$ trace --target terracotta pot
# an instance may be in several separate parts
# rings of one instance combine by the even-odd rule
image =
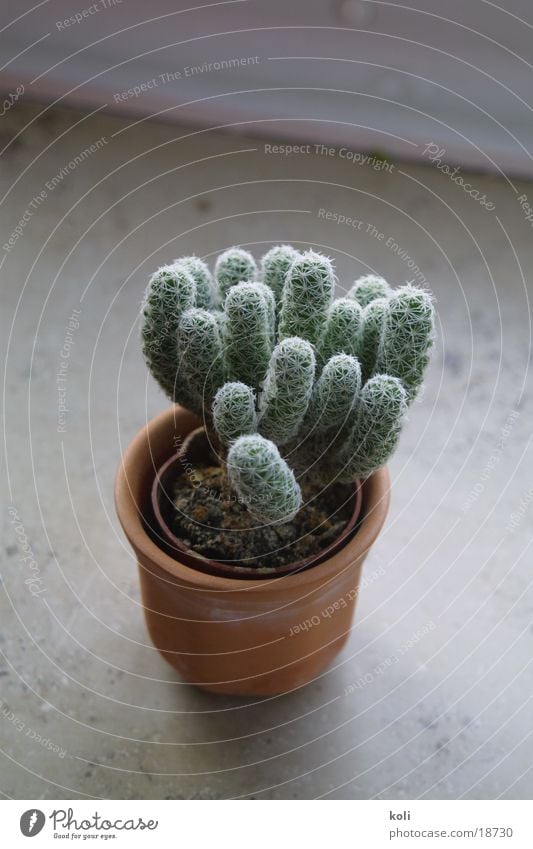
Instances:
[[[186,681],[212,692],[253,696],[281,694],[301,686],[315,678],[340,650],[349,636],[364,558],[383,525],[389,505],[389,477],[386,469],[381,469],[364,483],[361,519],[357,533],[332,557],[313,567],[293,574],[259,580],[216,576],[191,568],[167,555],[147,533],[143,517],[150,516],[150,492],[156,472],[190,432],[201,423],[194,415],[177,406],[167,410],[148,423],[127,448],[117,474],[115,498],[119,519],[138,559],[142,596],[148,630],[156,647]]]
[[[218,466],[218,456],[214,447],[210,445],[208,436],[204,428],[200,427],[192,431],[184,440],[181,449],[166,461],[157,472],[151,488],[151,512],[154,522],[150,519],[147,523],[150,527],[151,535],[158,545],[175,559],[194,569],[225,577],[249,578],[255,580],[263,580],[267,577],[274,577],[297,572],[314,566],[332,556],[343,546],[355,530],[361,509],[362,501],[362,483],[357,481],[349,498],[342,506],[350,515],[343,530],[335,540],[311,557],[270,568],[266,564],[260,567],[232,561],[219,561],[208,559],[191,551],[172,531],[171,526],[174,509],[172,498],[173,485],[177,477],[184,474],[187,468],[193,469],[210,462]]]

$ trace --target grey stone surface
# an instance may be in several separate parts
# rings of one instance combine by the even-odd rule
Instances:
[[[531,429],[530,320],[532,233],[516,197],[532,187],[474,173],[467,180],[496,207],[490,211],[434,167],[407,167],[397,162],[380,171],[334,156],[265,154],[262,141],[143,122],[133,126],[111,118],[19,105],[5,116],[2,141],[9,144],[2,165],[2,245],[28,209],[27,222],[11,251],[1,251],[5,434],[0,660],[0,789],[6,797],[217,798],[529,798],[532,792],[533,597],[531,571],[533,500]],[[425,278],[438,303],[438,340],[423,399],[415,404],[392,467],[394,500],[388,522],[366,565],[367,579],[350,640],[335,664],[311,685],[286,697],[257,701],[211,697],[183,684],[153,649],[144,628],[134,560],[113,513],[112,484],[121,451],[141,425],[167,403],[148,377],[139,352],[137,314],[147,274],[158,264],[187,252],[211,256],[234,243],[259,253],[278,240],[321,249],[336,258],[340,292],[368,269],[396,283]],[[64,433],[58,432],[58,372],[66,361]],[[17,527],[22,525],[34,558],[33,569],[21,557]],[[100,137],[106,141],[72,168],[69,163]],[[360,228],[340,222],[320,209],[362,221]],[[67,328],[74,309],[81,311],[70,343]]]

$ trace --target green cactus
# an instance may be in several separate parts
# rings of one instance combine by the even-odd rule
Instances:
[[[277,324],[276,303],[275,297],[273,292],[269,286],[263,283],[255,283],[257,290],[261,292],[265,299],[267,304],[267,312],[270,335],[271,347],[274,347],[276,340],[276,328]]]
[[[302,504],[301,491],[293,473],[272,442],[257,434],[239,437],[232,445],[228,453],[227,464],[230,482],[252,514],[261,521],[280,523],[288,521],[296,515]]]
[[[252,282],[257,280],[258,274],[257,266],[253,257],[249,252],[237,247],[233,247],[219,255],[215,265],[215,278],[219,291],[222,302],[229,291],[233,286],[243,282]]]
[[[430,295],[410,285],[392,291],[383,279],[370,275],[359,279],[346,297],[333,300],[334,274],[330,259],[312,251],[301,254],[287,245],[271,249],[261,261],[261,283],[253,256],[237,247],[225,252],[216,262],[215,285],[205,262],[192,256],[160,268],[150,279],[143,303],[141,335],[145,360],[168,397],[199,414],[223,447],[221,461],[227,468],[229,483],[258,520],[276,523],[287,521],[301,508],[302,496],[293,469],[303,481],[329,484],[333,480],[351,481],[366,477],[386,462],[397,444],[406,409],[420,386],[433,339],[433,307]]]
[[[388,301],[384,298],[379,298],[370,302],[364,309],[362,315],[362,325],[360,337],[359,356],[362,369],[363,381],[368,380],[376,371],[378,352]]]
[[[358,358],[343,354],[339,354],[332,357],[325,366],[315,385],[304,422],[297,435],[288,447],[292,463],[301,476],[321,485],[326,486],[337,477],[342,469],[339,460],[339,454],[347,438],[353,427],[359,403],[361,387],[361,369]]]
[[[143,355],[152,374],[168,397],[173,401],[187,405],[192,395],[186,391],[181,391],[176,379],[178,357],[177,352],[177,331],[180,319],[184,311],[196,305],[196,284],[191,274],[185,270],[177,268],[172,264],[159,268],[151,277],[146,291],[141,309],[142,321],[141,331]]]
[[[370,274],[358,278],[348,293],[348,297],[357,301],[363,308],[376,299],[389,297],[392,291],[388,283],[381,277]]]
[[[271,288],[275,296],[277,302],[281,302],[282,294],[286,276],[289,269],[293,262],[300,257],[299,252],[289,245],[274,246],[263,257],[261,261],[261,278],[263,282]]]
[[[297,337],[283,339],[274,349],[267,371],[261,396],[258,428],[261,434],[272,440],[278,445],[283,445],[295,434],[306,413],[312,391],[315,371],[315,355],[310,343]]]
[[[339,454],[339,459],[343,466],[339,479],[349,482],[357,478],[365,478],[385,463],[396,447],[407,408],[406,392],[400,380],[387,375],[376,375],[365,384],[361,392],[354,425]]]
[[[263,284],[253,283],[240,283],[230,289],[226,297],[224,312],[224,331],[225,359],[229,380],[244,382],[257,391],[264,379],[272,348],[272,333],[270,304],[265,296]]]
[[[360,339],[362,319],[362,311],[360,305],[355,301],[348,298],[340,298],[333,301],[328,310],[325,328],[318,345],[319,359],[321,363],[327,362],[333,355],[343,353],[353,356],[357,356],[360,348]]]
[[[224,381],[223,352],[219,324],[215,315],[209,311],[196,308],[191,308],[183,313],[178,326],[177,341],[179,368],[177,376],[177,383],[185,383],[195,402],[194,411],[201,415],[204,409],[210,412],[215,393]]]
[[[399,378],[405,387],[409,402],[413,401],[422,383],[424,373],[429,361],[429,352],[433,343],[434,327],[434,313],[431,297],[425,292],[411,285],[407,285],[397,290],[388,300],[377,356],[376,368],[379,372],[389,374]]]
[[[344,425],[349,418],[358,401],[361,387],[361,369],[359,360],[355,357],[344,354],[338,354],[330,358],[324,368],[314,387],[305,421],[306,429],[309,433],[314,432],[321,432]]]
[[[213,277],[206,263],[198,257],[194,256],[190,256],[175,260],[173,265],[179,269],[184,268],[192,277],[196,285],[196,306],[203,309],[211,309],[215,301],[215,286]]]
[[[255,406],[255,393],[250,387],[240,382],[227,382],[216,393],[213,404],[213,423],[218,436],[223,444],[228,445],[240,436],[254,432],[257,428],[257,416]]]
[[[279,338],[298,336],[314,344],[318,342],[324,331],[329,307],[332,299],[335,279],[331,262],[327,257],[312,251],[307,251],[294,261],[287,273],[282,297],[279,321]]]

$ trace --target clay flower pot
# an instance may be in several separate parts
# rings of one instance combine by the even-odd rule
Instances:
[[[138,560],[142,596],[148,630],[156,647],[186,681],[212,692],[253,696],[281,694],[301,686],[315,678],[338,653],[349,636],[364,559],[382,527],[389,506],[389,477],[386,469],[379,470],[363,484],[359,530],[335,554],[311,567],[294,573],[264,579],[222,576],[202,571],[173,558],[154,542],[146,527],[151,515],[151,492],[156,473],[200,422],[193,414],[175,405],[149,422],[132,441],[124,454],[116,479],[115,498],[119,519]]]

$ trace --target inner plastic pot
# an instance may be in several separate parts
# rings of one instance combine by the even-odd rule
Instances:
[[[179,451],[168,459],[157,472],[151,489],[151,505],[153,518],[148,528],[152,537],[167,554],[191,568],[210,574],[226,577],[240,577],[250,579],[261,579],[299,572],[323,562],[335,554],[355,534],[362,504],[362,485],[360,481],[355,481],[353,493],[350,497],[351,507],[350,517],[340,535],[331,543],[310,557],[276,567],[260,567],[243,565],[239,562],[210,560],[188,548],[171,530],[171,521],[174,508],[173,504],[172,487],[179,475],[186,473],[197,465],[218,464],[218,458],[204,428],[198,428],[190,433],[183,443]]]

